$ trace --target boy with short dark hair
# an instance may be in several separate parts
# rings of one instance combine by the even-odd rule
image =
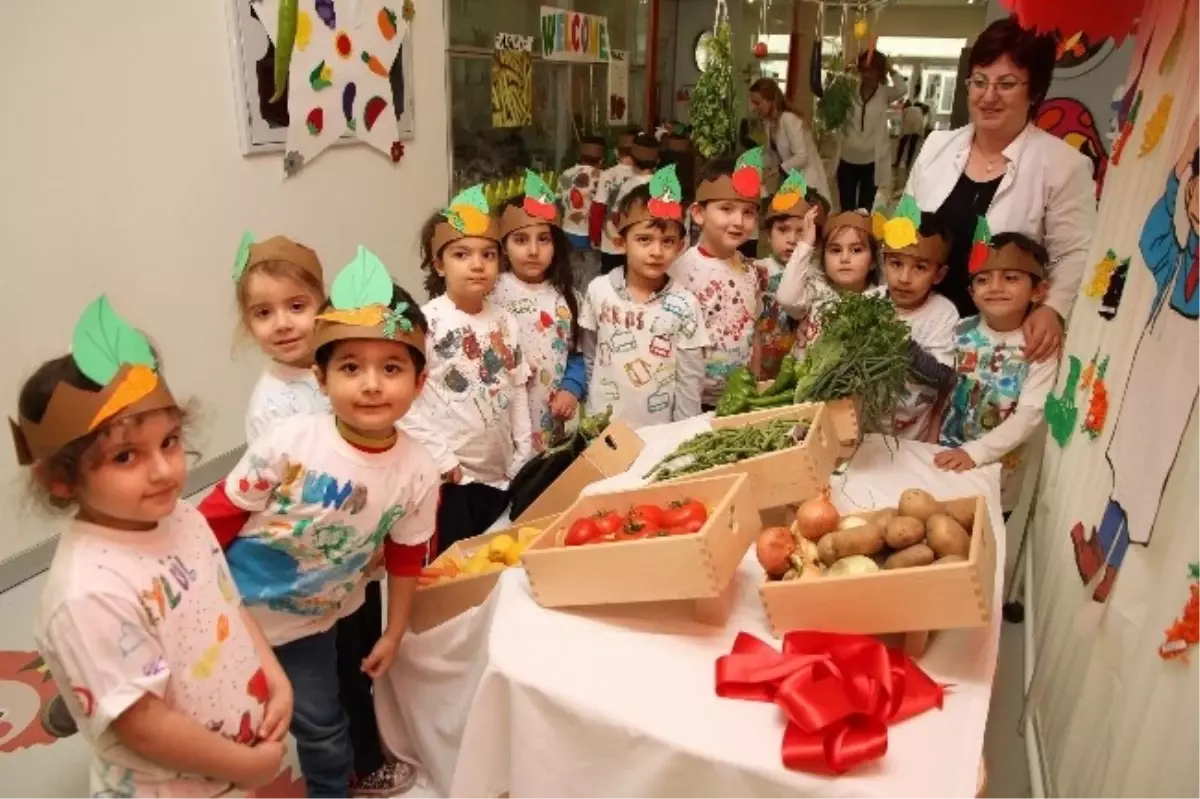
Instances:
[[[703,310],[710,343],[705,355],[705,377],[702,399],[705,409],[714,408],[723,391],[727,377],[733,370],[751,365],[756,321],[759,315],[762,294],[756,267],[738,251],[749,238],[756,225],[762,182],[762,148],[754,148],[736,160],[725,158],[713,159],[706,165],[690,211],[692,220],[700,229],[700,240],[677,259],[671,271],[680,286],[694,293]]]
[[[1021,486],[1022,447],[1043,421],[1045,400],[1055,384],[1058,360],[1031,362],[1024,356],[1025,338],[1021,327],[1030,310],[1045,299],[1049,288],[1046,273],[1048,258],[1045,248],[1021,233],[1000,233],[981,247],[978,241],[970,262],[970,293],[981,315],[963,320],[956,329],[955,356],[957,384],[949,400],[941,427],[940,444],[954,448],[938,453],[934,463],[944,470],[963,471],[998,461],[1002,462],[1002,504],[1005,511],[1013,509]]]
[[[619,189],[621,183],[633,172],[633,159],[632,150],[634,141],[640,132],[638,128],[631,126],[618,134],[616,146],[616,163],[602,171],[598,179],[589,212],[589,238],[593,248],[601,252],[602,265],[605,260],[604,252],[611,251],[603,248],[605,223],[609,210],[608,205],[610,198],[615,199],[613,184]],[[608,263],[613,263],[612,259],[608,259]]]
[[[601,273],[605,274],[623,265],[625,257],[615,240],[618,235],[618,211],[621,202],[628,193],[638,186],[647,184],[659,162],[659,144],[651,134],[638,134],[630,147],[628,170],[614,177],[607,186],[607,196],[603,200],[606,213],[601,233]]]
[[[591,209],[607,152],[604,138],[597,136],[585,136],[580,139],[578,149],[578,163],[564,171],[560,177],[558,188],[563,211],[562,228],[577,252],[590,251],[589,224]]]

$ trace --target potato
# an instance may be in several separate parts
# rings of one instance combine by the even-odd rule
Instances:
[[[968,557],[970,548],[970,538],[960,524],[947,514],[937,513],[930,517],[926,526],[926,540],[928,544],[939,556],[956,555],[964,558]]]
[[[951,554],[938,558],[934,565],[968,562],[967,559],[961,556]]]
[[[902,550],[921,542],[925,536],[925,525],[919,520],[911,517],[897,516],[890,519],[886,525],[885,539],[888,546],[896,550]]]
[[[929,546],[923,543],[919,543],[896,552],[889,556],[884,563],[883,568],[888,570],[902,568],[926,566],[934,562],[936,554]]]
[[[833,548],[833,532],[822,537],[817,544],[819,559],[826,566],[832,566],[838,559],[836,553]]]
[[[973,533],[975,510],[975,505],[973,501],[961,507],[949,506],[944,511],[962,526],[965,532],[969,535]]]
[[[914,518],[926,523],[930,516],[943,511],[943,506],[929,493],[920,489],[910,489],[903,492],[899,500],[898,509],[899,515]]]
[[[826,572],[826,577],[855,576],[872,573],[879,571],[879,567],[871,558],[860,555],[852,555],[838,561]]]
[[[837,531],[831,534],[833,539],[831,546],[837,560],[854,555],[872,556],[883,549],[885,543],[884,538],[885,528],[877,523],[870,523],[849,530]]]

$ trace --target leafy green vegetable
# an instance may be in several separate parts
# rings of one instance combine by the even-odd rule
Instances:
[[[727,20],[717,26],[713,36],[706,43],[707,63],[692,90],[689,109],[692,126],[692,141],[697,151],[706,159],[734,152],[737,142],[734,108],[733,60],[732,55],[731,30]]]
[[[375,305],[390,305],[393,293],[393,284],[390,276],[379,258],[363,246],[359,245],[355,259],[340,272],[333,282],[330,293],[330,301],[336,310],[348,310]]]
[[[101,295],[86,307],[76,324],[72,341],[72,357],[81,372],[91,380],[101,386],[107,385],[124,364],[139,364],[154,369],[156,362],[148,340],[139,332],[118,316],[105,295]]]

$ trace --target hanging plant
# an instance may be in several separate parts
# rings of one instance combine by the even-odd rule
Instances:
[[[727,21],[722,20],[717,25],[712,36],[705,44],[707,59],[705,67],[692,90],[689,109],[693,130],[692,139],[697,150],[705,159],[733,153],[736,147],[736,128],[733,104],[734,93],[731,30]]]
[[[858,82],[855,75],[844,72],[839,58],[830,64],[823,91],[816,104],[816,132],[818,140],[822,140],[831,135],[840,134],[848,124],[854,101],[854,96],[858,91]]]

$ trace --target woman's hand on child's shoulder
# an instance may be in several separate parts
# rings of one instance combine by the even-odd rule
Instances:
[[[960,448],[956,448],[939,452],[934,459],[934,464],[939,468],[946,471],[960,472],[974,469],[977,465],[970,455]]]
[[[240,777],[234,781],[239,788],[249,790],[261,787],[270,783],[279,772],[287,749],[281,741],[263,741],[253,746],[245,747],[242,765],[239,769]]]

